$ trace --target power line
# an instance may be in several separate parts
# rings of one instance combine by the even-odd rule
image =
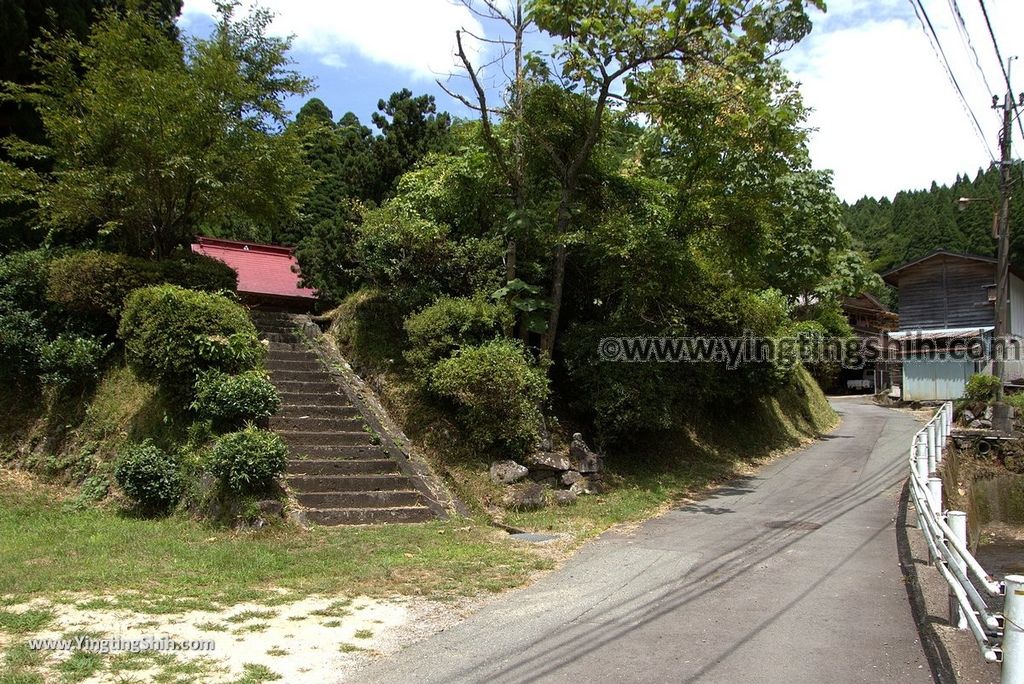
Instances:
[[[991,160],[995,163],[995,157],[985,136],[984,130],[969,103],[952,69],[948,59],[932,23],[920,0],[909,0],[914,10],[915,14],[936,54],[945,70],[950,81],[957,92],[964,108],[973,121],[975,128],[984,147]]]
[[[1013,90],[1003,57],[996,38],[984,0],[979,0],[979,4],[983,14],[989,35],[993,45],[1007,89],[1007,96],[1012,107],[1016,109],[1017,105]],[[1018,118],[1018,129],[1024,139],[1024,127]]]
[[[985,71],[981,65],[979,54],[975,48],[963,16],[959,7],[958,0],[948,0],[951,11],[953,13],[958,31],[965,46],[973,56],[974,62],[978,72],[989,94],[994,94],[995,90],[991,86],[988,81]]]

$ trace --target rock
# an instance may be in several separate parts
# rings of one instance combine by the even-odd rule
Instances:
[[[988,419],[984,419],[976,421],[980,424],[980,428],[986,429],[990,429],[992,426],[992,421]]]
[[[984,420],[990,421],[993,416],[993,408],[989,405],[985,410],[983,416]]]
[[[546,498],[544,488],[540,485],[536,483],[531,483],[523,487],[511,492],[507,498],[507,506],[516,510],[532,510],[543,508],[546,504]]]
[[[962,422],[966,424],[970,423],[976,419],[976,415],[971,411],[966,409],[961,413]]]
[[[572,468],[569,458],[556,452],[537,452],[525,458],[526,465],[532,469],[538,469],[554,471],[564,471]]]
[[[570,490],[557,490],[553,495],[555,503],[561,506],[570,505],[574,504],[577,499],[577,495]]]
[[[534,482],[554,488],[559,487],[561,482],[559,477],[556,471],[540,470],[535,470],[530,473],[529,478]]]
[[[511,484],[523,479],[530,472],[526,467],[512,460],[505,460],[491,463],[489,474],[492,481],[496,484]]]
[[[980,429],[982,426],[982,421],[979,419],[974,419],[969,423],[967,427],[971,429]]]
[[[569,459],[572,463],[574,469],[582,473],[592,473],[601,471],[603,465],[601,456],[587,447],[580,433],[575,433],[572,438],[569,453]]]
[[[283,517],[284,509],[280,500],[268,499],[259,501],[256,505],[262,516],[266,518]]]
[[[568,491],[575,496],[578,496],[591,493],[586,479],[582,479],[572,485]]]
[[[574,470],[570,470],[562,473],[560,480],[563,485],[568,487],[583,479],[583,475]]]
[[[1004,455],[1004,467],[1011,472],[1017,474],[1024,474],[1024,454],[1018,453]],[[557,499],[557,491],[556,493],[556,501]]]
[[[287,518],[290,522],[302,528],[308,528],[309,524],[307,514],[305,510],[297,509],[290,509],[288,513]]]

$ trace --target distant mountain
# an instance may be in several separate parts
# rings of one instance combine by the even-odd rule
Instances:
[[[999,174],[996,168],[979,172],[972,181],[967,175],[959,176],[951,186],[933,184],[929,190],[902,191],[891,200],[865,197],[852,204],[844,204],[844,220],[859,246],[869,255],[873,269],[879,272],[939,248],[992,256],[996,255],[996,241],[993,237],[993,218],[998,205]],[[1010,216],[1011,236],[1011,263],[1024,270],[1024,164],[1018,163],[1013,171],[1014,182]],[[957,200],[962,197],[978,199],[960,210]]]

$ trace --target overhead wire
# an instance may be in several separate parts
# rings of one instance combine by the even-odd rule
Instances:
[[[979,4],[983,15],[988,32],[1000,66],[1000,70],[1007,88],[1007,94],[1011,107],[1018,110],[1018,104],[1014,96],[1014,92],[1011,84],[1008,71],[999,46],[987,8],[985,4],[984,0],[979,0]],[[1024,126],[1018,118],[1017,122],[1019,131],[1024,140]]]
[[[957,28],[965,47],[972,55],[977,70],[986,89],[990,95],[996,92],[991,86],[989,82],[978,53],[975,48],[962,13],[959,6],[958,0],[948,0],[949,7],[954,17]]]
[[[909,0],[914,10],[916,16],[931,45],[960,99],[962,105],[974,124],[976,130],[984,148],[992,161],[995,162],[995,156],[986,138],[984,130],[965,95],[953,71],[947,56],[932,22],[920,0]]]

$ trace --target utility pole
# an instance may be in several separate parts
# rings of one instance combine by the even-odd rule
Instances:
[[[998,220],[997,274],[993,347],[993,374],[999,381],[996,390],[993,411],[993,429],[1005,432],[1011,432],[1012,420],[1011,407],[1004,403],[1005,363],[1009,333],[1008,269],[1009,259],[1009,221],[1011,174],[1011,146],[1013,115],[1015,100],[1009,84],[1001,106],[994,97],[993,109],[1002,109],[1003,123],[1000,138],[1000,202]],[[1007,61],[1007,81],[1012,62],[1010,57]]]

